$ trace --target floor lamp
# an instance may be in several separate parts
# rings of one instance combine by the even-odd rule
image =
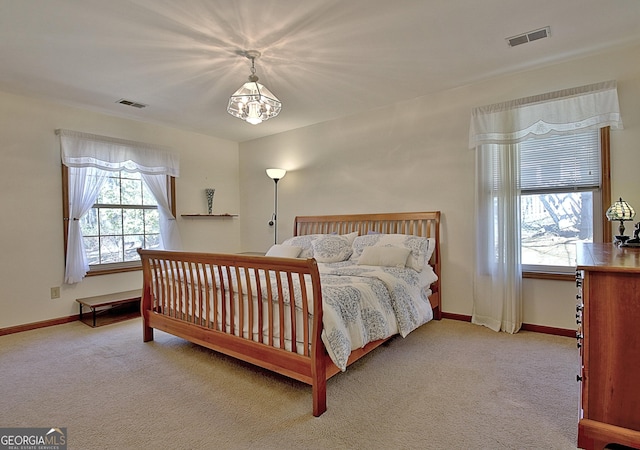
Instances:
[[[283,178],[286,174],[286,170],[284,169],[271,168],[266,170],[266,172],[269,177],[274,180],[275,187],[274,198],[274,212],[272,216],[272,220],[268,224],[274,226],[274,244],[277,244],[277,224],[278,202],[278,181]]]

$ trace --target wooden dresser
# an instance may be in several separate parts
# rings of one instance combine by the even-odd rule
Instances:
[[[640,449],[640,248],[620,248],[612,244],[578,244],[576,282],[578,289],[577,321],[578,327],[577,337],[582,359],[582,368],[577,380],[581,382],[581,413],[578,428],[578,447],[586,449],[601,449],[612,443]]]

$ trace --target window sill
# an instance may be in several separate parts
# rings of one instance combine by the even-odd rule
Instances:
[[[91,269],[86,275],[87,277],[101,275],[138,271],[142,270],[142,266],[140,265],[125,267],[119,267],[100,269]]]
[[[181,214],[181,217],[200,218],[229,218],[238,217],[238,215],[236,214],[232,214],[226,213],[224,214]]]
[[[532,279],[545,279],[563,281],[575,281],[575,274],[562,273],[540,272],[522,272],[522,277]]]

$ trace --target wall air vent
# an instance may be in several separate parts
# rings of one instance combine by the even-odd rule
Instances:
[[[133,107],[140,109],[145,108],[147,105],[137,102],[124,99],[121,99],[116,102],[117,103]]]
[[[550,35],[550,28],[548,25],[547,27],[522,34],[507,38],[506,40],[509,46],[512,47],[544,38],[549,37]]]

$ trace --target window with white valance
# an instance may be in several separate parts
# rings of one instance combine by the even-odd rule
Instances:
[[[179,177],[179,156],[165,147],[138,142],[85,133],[60,129],[55,132],[60,136],[62,163],[68,167],[93,167],[108,171],[114,171],[125,170],[131,172],[137,172],[149,175],[163,175]]]
[[[181,242],[171,202],[173,178],[179,176],[179,157],[167,148],[143,143],[67,130],[55,130],[60,138],[62,163],[66,171],[68,202],[65,217],[68,221],[67,236],[65,282],[69,284],[80,282],[91,269],[87,253],[88,243],[95,241],[98,248],[110,239],[114,242],[117,238],[106,235],[112,231],[97,232],[96,237],[87,238],[83,236],[81,222],[86,224],[90,210],[97,217],[99,211],[115,211],[113,202],[119,205],[121,194],[119,185],[135,186],[136,182],[140,186],[139,203],[127,200],[122,201],[120,214],[125,217],[137,214],[143,222],[138,228],[145,228],[144,221],[158,222],[158,239],[151,239],[146,234],[134,245],[177,250],[181,249]],[[130,248],[131,259],[138,259],[134,248]],[[116,234],[127,234],[121,229]],[[127,266],[128,259],[124,258],[124,265]],[[100,197],[102,204],[95,204]],[[103,198],[115,198],[110,201]]]
[[[473,322],[497,330],[517,333],[522,323],[521,287],[522,283],[521,210],[523,200],[530,201],[526,196],[560,189],[567,192],[597,191],[589,164],[599,162],[579,160],[593,152],[592,140],[598,141],[599,131],[607,126],[614,130],[622,128],[615,80],[474,108],[471,115],[469,147],[476,150],[476,250],[475,261]]]
[[[513,144],[532,138],[538,138],[555,134],[565,134],[598,129],[608,126],[612,129],[622,129],[622,124],[618,101],[616,80],[599,83],[491,105],[473,108],[469,138],[469,148],[473,149],[481,145],[490,144],[502,145]]]

